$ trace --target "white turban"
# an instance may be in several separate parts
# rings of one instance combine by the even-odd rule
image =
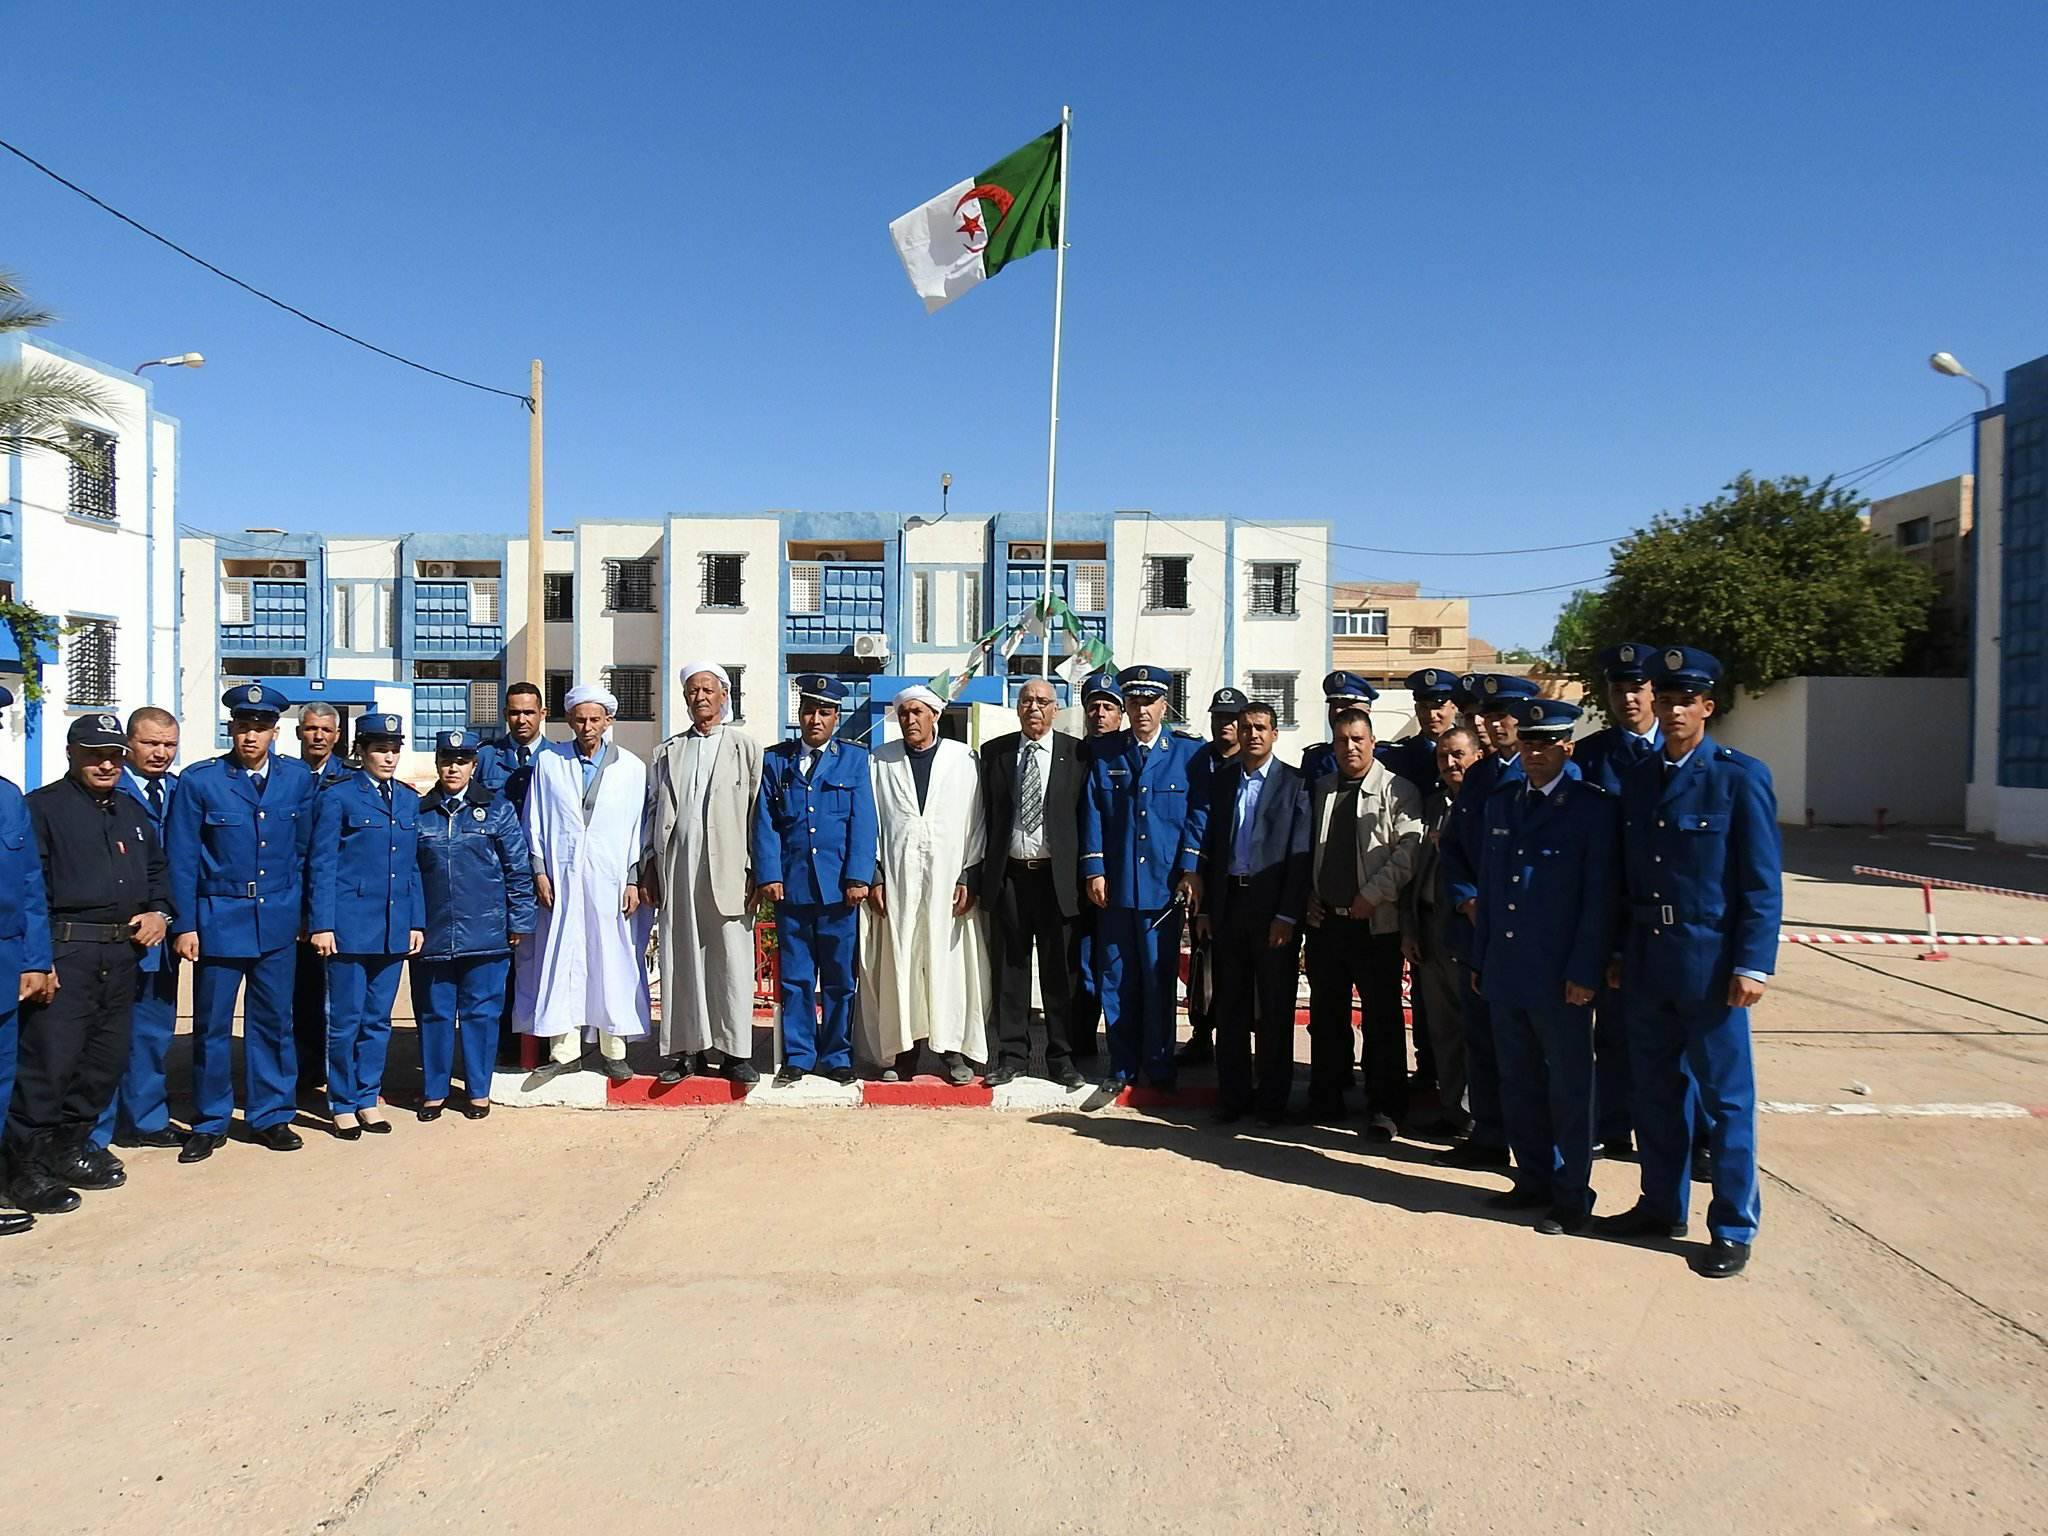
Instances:
[[[929,687],[923,684],[914,684],[899,691],[892,701],[892,707],[899,707],[906,702],[915,702],[925,705],[936,715],[944,713],[945,701]]]
[[[727,692],[727,701],[720,718],[720,723],[730,722],[733,717],[730,700],[731,680],[723,666],[713,661],[697,661],[684,665],[680,675],[681,681],[686,685],[691,677],[701,673],[713,675]]]
[[[565,713],[585,703],[596,703],[603,707],[607,714],[616,716],[619,702],[612,693],[601,685],[591,684],[581,684],[570,689],[565,698]]]

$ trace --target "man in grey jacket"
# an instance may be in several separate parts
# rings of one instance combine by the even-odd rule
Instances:
[[[1313,786],[1314,853],[1305,965],[1310,985],[1311,1068],[1308,1117],[1313,1124],[1343,1119],[1352,1070],[1350,1020],[1354,990],[1360,999],[1363,1065],[1369,1140],[1391,1141],[1406,1111],[1408,1090],[1401,996],[1400,897],[1414,875],[1424,828],[1419,790],[1374,760],[1374,734],[1367,711],[1344,710],[1332,720],[1335,768]]]
[[[1429,796],[1415,873],[1400,900],[1402,952],[1409,965],[1416,994],[1421,1001],[1436,1064],[1440,1115],[1436,1128],[1463,1135],[1470,1124],[1464,1107],[1465,1063],[1460,960],[1468,951],[1471,922],[1451,906],[1443,885],[1437,840],[1451,806],[1461,789],[1467,769],[1482,755],[1474,733],[1461,726],[1446,731],[1434,745],[1436,788]]]

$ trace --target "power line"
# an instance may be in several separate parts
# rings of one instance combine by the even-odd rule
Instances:
[[[1326,541],[1284,525],[1243,518],[1240,525],[1253,527],[1309,542],[1326,543],[1329,548],[1413,558],[1473,558],[1538,554],[1610,546],[1626,535],[1556,545],[1511,549],[1481,550],[1419,550],[1386,548],[1331,539]]]
[[[129,226],[226,281],[308,323],[343,340],[413,369],[472,389],[518,401],[532,410],[532,398],[521,392],[508,391],[440,370],[374,344],[317,318],[217,266],[108,203],[5,140],[0,140],[0,148]]]

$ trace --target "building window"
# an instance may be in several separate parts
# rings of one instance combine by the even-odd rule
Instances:
[[[1930,542],[1930,519],[1924,516],[1905,520],[1897,525],[1897,541],[1900,547],[1918,547]]]
[[[543,596],[544,622],[571,622],[574,615],[573,572],[551,572],[543,574],[544,590]]]
[[[109,522],[117,521],[116,494],[115,443],[110,435],[87,428],[77,428],[71,433],[70,444],[76,456],[69,460],[68,512],[74,516]]]
[[[714,609],[742,609],[742,572],[743,556],[735,554],[703,554],[701,558],[701,606]]]
[[[571,686],[571,672],[551,669],[544,674],[545,708],[550,719],[564,719],[567,713],[566,698]]]
[[[1077,563],[1072,570],[1072,607],[1078,612],[1101,613],[1106,611],[1108,604],[1108,581],[1106,564],[1098,562]]]
[[[1411,649],[1418,652],[1438,650],[1442,645],[1441,628],[1432,626],[1415,626],[1411,633]]]
[[[117,704],[116,679],[116,624],[109,619],[73,619],[66,656],[66,707],[111,708]]]
[[[330,645],[334,650],[361,652],[390,651],[396,646],[396,612],[391,583],[382,580],[339,581],[332,584]]]
[[[655,592],[655,561],[651,558],[632,559],[605,559],[605,610],[616,613],[652,613],[656,611]]]
[[[725,667],[729,681],[729,702],[733,723],[745,723],[745,714],[743,694],[744,665],[726,663]]]
[[[1249,613],[1293,617],[1298,613],[1298,562],[1252,562],[1249,595]]]
[[[1267,704],[1273,708],[1279,728],[1293,728],[1296,724],[1296,687],[1298,674],[1291,672],[1251,672],[1246,692],[1252,701]]]
[[[1190,672],[1186,669],[1170,670],[1170,680],[1167,698],[1167,720],[1169,724],[1185,724],[1189,718],[1189,700]]]
[[[960,633],[963,640],[970,642],[978,641],[986,626],[982,596],[982,577],[979,571],[963,572],[961,592],[963,620]]]
[[[615,718],[621,721],[645,722],[654,720],[654,668],[639,666],[614,666],[603,670],[603,686],[619,701]]]
[[[247,626],[253,623],[253,582],[247,578],[223,578],[219,584],[219,624],[224,627]]]
[[[499,578],[482,578],[469,581],[467,587],[468,621],[471,625],[494,626],[501,624],[501,582]]]
[[[931,643],[932,618],[932,572],[920,570],[912,573],[911,637],[913,643],[927,645]]]
[[[497,680],[477,679],[468,683],[468,722],[471,727],[496,726],[502,721],[500,685]]]
[[[1189,576],[1190,556],[1156,556],[1147,558],[1145,564],[1145,609],[1150,610],[1185,611],[1189,608]]]
[[[1384,609],[1363,609],[1359,610],[1334,610],[1332,618],[1332,637],[1386,638],[1388,634],[1388,611]]]

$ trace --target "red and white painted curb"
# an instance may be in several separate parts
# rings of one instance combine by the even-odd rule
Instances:
[[[1808,945],[1936,945],[1942,947],[1996,946],[2048,947],[2048,936],[1959,934],[1833,932],[1814,932],[1781,930],[1778,941],[1783,944]]]

